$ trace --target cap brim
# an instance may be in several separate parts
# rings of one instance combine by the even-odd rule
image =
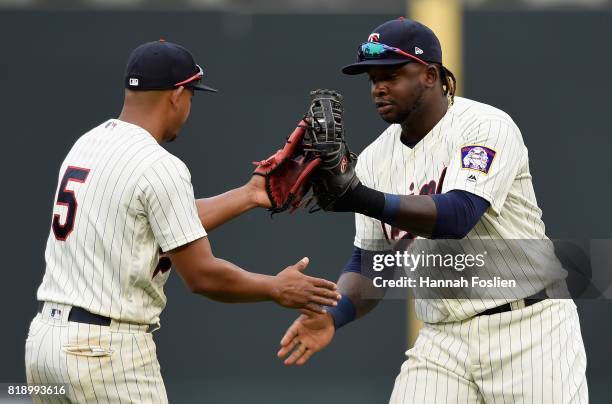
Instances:
[[[410,60],[405,58],[401,59],[388,58],[384,59],[372,59],[366,60],[348,65],[343,67],[342,70],[343,73],[349,75],[355,75],[367,72],[368,68],[376,66],[386,66],[401,65],[412,62]]]
[[[218,90],[211,87],[205,85],[201,83],[195,83],[191,84],[190,82],[189,87],[195,90],[211,92],[218,92]]]

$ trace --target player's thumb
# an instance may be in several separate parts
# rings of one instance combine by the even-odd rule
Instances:
[[[303,258],[295,264],[295,267],[298,271],[303,272],[305,270],[309,263],[309,258],[307,257],[305,257]]]

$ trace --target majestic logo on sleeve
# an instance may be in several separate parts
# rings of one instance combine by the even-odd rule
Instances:
[[[479,171],[488,174],[490,168],[496,154],[495,150],[482,146],[465,146],[461,148],[462,169],[469,169]]]

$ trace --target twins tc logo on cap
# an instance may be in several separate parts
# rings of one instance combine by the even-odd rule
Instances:
[[[367,43],[368,42],[379,42],[380,34],[375,32],[376,33],[371,33],[368,37]]]
[[[490,168],[496,154],[496,152],[488,147],[472,145],[473,146],[465,146],[461,148],[461,152],[462,168],[478,171],[488,174]]]

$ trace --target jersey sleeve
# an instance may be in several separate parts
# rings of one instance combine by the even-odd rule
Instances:
[[[503,119],[492,119],[483,121],[468,129],[454,143],[450,161],[442,188],[443,193],[453,190],[464,190],[481,197],[488,201],[495,212],[500,212],[512,184],[517,175],[520,164],[527,152],[519,129],[511,121]]]
[[[183,162],[174,156],[168,155],[155,163],[144,172],[139,182],[146,214],[155,237],[162,250],[166,252],[207,235],[199,218],[195,202],[194,193],[189,170]]]
[[[354,242],[354,246],[364,250],[380,251],[389,249],[389,245],[385,238],[381,221],[358,213],[355,213],[355,224],[356,230]],[[371,188],[376,189],[375,184],[373,180],[374,176],[374,167],[370,148],[367,148],[358,158],[355,170],[358,177],[364,186]]]

